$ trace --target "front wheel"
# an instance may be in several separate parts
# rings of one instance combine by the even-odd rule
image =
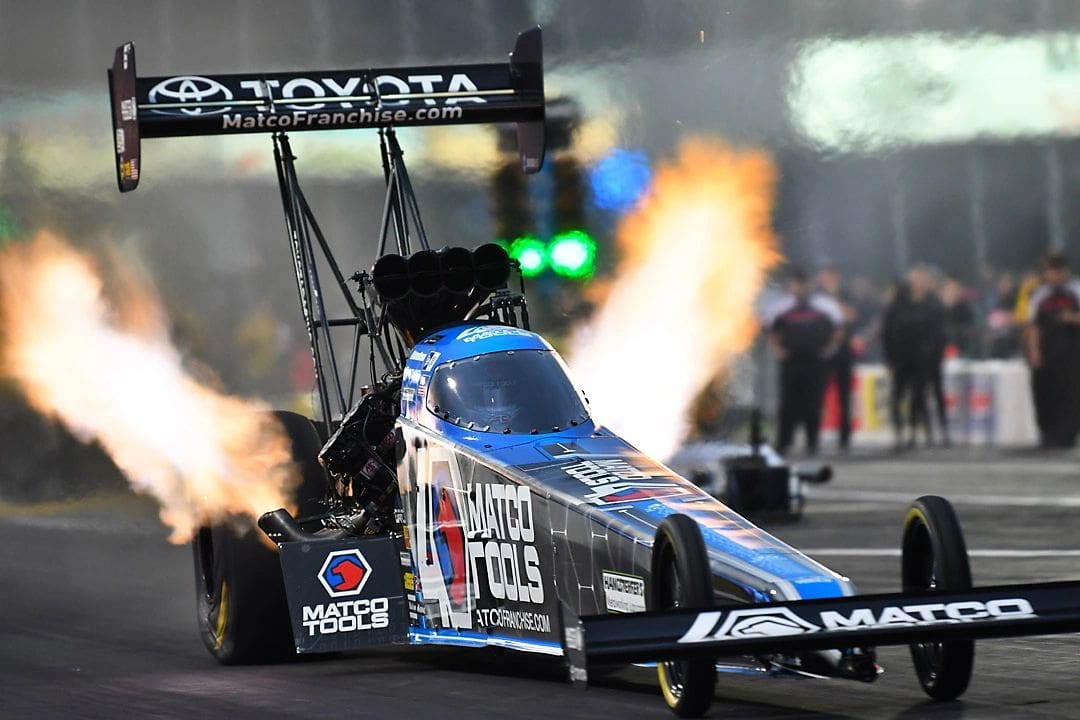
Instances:
[[[660,610],[679,608],[707,608],[713,604],[712,579],[705,545],[698,525],[688,516],[675,514],[665,518],[658,528],[652,556],[652,570],[649,609]],[[711,659],[694,659],[662,662],[657,665],[660,688],[670,709],[679,717],[698,717],[708,710],[714,696],[716,677],[715,661]]]
[[[913,503],[905,520],[902,541],[902,587],[904,592],[931,590],[960,591],[971,589],[972,583],[968,556],[962,530],[952,505],[946,499],[936,496],[923,496]],[[972,675],[974,658],[974,640],[953,640],[946,642],[913,643],[910,647],[916,673],[923,690],[934,700],[952,700],[960,696],[967,688]]]

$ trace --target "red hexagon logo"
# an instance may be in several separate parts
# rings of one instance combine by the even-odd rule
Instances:
[[[360,594],[372,573],[371,566],[358,549],[333,551],[329,553],[318,574],[318,579],[329,595],[335,597],[355,596]]]

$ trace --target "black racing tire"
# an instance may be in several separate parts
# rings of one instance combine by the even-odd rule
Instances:
[[[679,608],[707,608],[713,605],[712,577],[704,541],[697,523],[685,515],[675,514],[663,519],[657,530],[652,556],[649,608],[653,610]],[[657,665],[660,688],[669,707],[678,717],[699,717],[707,711],[713,699],[716,681],[715,661],[710,658],[662,662]]]
[[[211,654],[222,664],[236,665],[278,662],[294,656],[295,649],[283,578],[277,551],[259,529],[253,525],[239,532],[243,526],[224,523],[200,528],[193,543],[198,619],[201,637]],[[292,442],[293,461],[299,466],[302,481],[294,497],[302,514],[310,512],[325,495],[327,479],[317,459],[321,444],[312,421],[295,413],[279,411],[274,413]]]
[[[963,532],[953,507],[946,499],[936,496],[922,496],[912,504],[905,519],[902,540],[902,588],[904,592],[923,591],[929,589],[948,591],[962,591],[972,588],[971,570]],[[955,700],[967,689],[973,672],[975,645],[974,640],[954,640],[945,642],[911,643],[910,648],[916,674],[923,689],[930,698],[941,701]]]

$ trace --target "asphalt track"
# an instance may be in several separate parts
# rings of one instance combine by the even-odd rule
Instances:
[[[317,718],[356,717],[668,718],[651,671],[629,668],[582,691],[565,684],[559,664],[496,651],[410,649],[248,668],[219,668],[196,637],[190,549],[168,545],[147,501],[125,496],[31,507],[0,506],[0,718]],[[1080,466],[1076,455],[955,455],[861,458],[839,462],[835,482],[817,490],[801,523],[769,528],[855,580],[865,592],[898,590],[896,545],[905,502],[930,491],[954,497],[967,534],[977,584],[1080,578]],[[1080,636],[984,641],[978,645],[975,679],[962,701],[935,705],[925,700],[911,670],[906,648],[886,648],[879,651],[886,673],[875,683],[721,676],[711,718],[955,718],[1080,717]]]

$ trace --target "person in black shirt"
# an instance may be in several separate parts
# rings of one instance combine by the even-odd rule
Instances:
[[[947,357],[970,357],[974,355],[977,329],[974,308],[963,296],[964,290],[961,284],[953,278],[946,278],[941,287],[939,297],[941,312],[941,334],[938,338],[939,342],[934,355],[930,360],[928,376],[938,424],[943,436],[943,442],[946,447],[951,446],[951,439],[944,388],[944,363]]]
[[[1028,325],[1026,329],[1026,347],[1028,360],[1032,369],[1032,388],[1041,440],[1043,447],[1073,447],[1080,428],[1080,282],[1069,279],[1069,270],[1064,256],[1054,252],[1045,259],[1043,269],[1044,283],[1033,292],[1028,304]]]
[[[882,332],[883,348],[886,362],[892,374],[892,390],[890,400],[891,415],[898,449],[903,447],[905,419],[901,410],[905,403],[908,411],[907,424],[911,431],[906,446],[914,448],[916,429],[921,424],[930,434],[926,403],[927,385],[934,367],[941,361],[941,350],[944,345],[944,322],[940,304],[931,292],[931,279],[928,269],[916,266],[909,271],[907,282],[898,287],[895,296],[886,309]]]
[[[835,380],[839,410],[838,445],[842,452],[849,449],[852,427],[852,412],[851,401],[855,362],[855,352],[853,348],[853,329],[858,320],[856,307],[842,291],[841,276],[835,267],[828,267],[818,274],[818,286],[821,292],[838,304],[842,315],[840,327],[841,335],[836,351],[827,362],[827,377]]]
[[[789,276],[788,294],[775,304],[768,315],[769,343],[780,359],[779,433],[777,446],[780,452],[785,453],[790,449],[796,429],[800,426],[804,428],[808,454],[817,454],[822,404],[826,377],[826,362],[835,353],[842,334],[840,309],[834,301],[822,295],[812,293],[805,273],[794,269]]]

